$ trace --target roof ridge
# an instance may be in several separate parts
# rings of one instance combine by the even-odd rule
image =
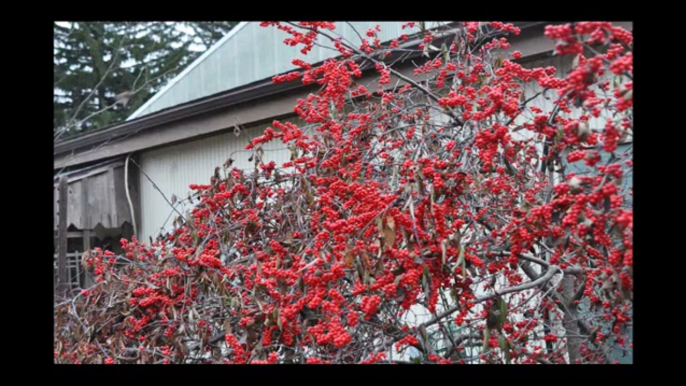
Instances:
[[[239,31],[251,22],[240,22],[218,41],[207,50],[199,57],[190,64],[180,73],[172,79],[161,89],[150,98],[133,113],[126,118],[126,122],[136,118],[151,105],[175,85],[180,80],[184,77],[230,39]]]

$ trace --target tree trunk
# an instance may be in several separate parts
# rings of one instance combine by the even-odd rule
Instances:
[[[564,327],[565,328],[569,358],[571,364],[575,364],[577,360],[581,361],[581,356],[580,352],[581,340],[578,322],[578,314],[576,304],[572,304],[571,300],[573,300],[575,294],[574,285],[574,276],[570,275],[566,275],[562,281],[563,299],[567,305],[565,309],[563,321]]]

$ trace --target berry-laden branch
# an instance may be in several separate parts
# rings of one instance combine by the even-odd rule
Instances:
[[[626,186],[633,167],[631,153],[622,154],[623,141],[633,135],[633,71],[630,33],[607,22],[584,22],[547,26],[544,35],[556,42],[556,53],[573,65],[562,79],[554,66],[524,68],[519,51],[500,57],[519,27],[501,22],[457,22],[437,32],[412,21],[404,25],[402,36],[382,44],[379,26],[359,32],[359,46],[335,37],[336,22],[263,23],[264,28],[277,28],[287,34],[284,43],[307,54],[317,45],[328,46],[341,54],[316,65],[297,58],[293,62],[301,71],[273,77],[274,82],[300,81],[306,85],[319,85],[319,90],[293,103],[298,120],[275,122],[245,145],[253,167],[242,171],[229,160],[203,185],[191,184],[187,202],[193,209],[176,220],[167,233],[148,245],[134,238],[121,240],[122,254],[95,249],[84,256],[83,263],[98,283],[55,309],[55,361],[59,363],[216,363],[239,364],[292,363],[479,363],[542,364],[614,362],[611,346],[632,350],[630,335],[633,295],[633,215]],[[418,58],[412,77],[384,62],[384,56],[399,49]],[[291,152],[288,161],[279,163],[265,147],[276,142]],[[374,67],[373,83],[360,83],[365,62]],[[406,83],[392,87],[391,74]],[[552,105],[538,104],[539,96],[550,98]],[[584,56],[586,43],[596,50]],[[422,42],[414,49],[411,36]]]

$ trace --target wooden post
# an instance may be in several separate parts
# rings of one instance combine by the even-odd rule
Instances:
[[[59,199],[58,214],[59,218],[58,231],[58,297],[66,297],[68,292],[69,284],[67,280],[67,261],[66,257],[67,251],[67,215],[68,193],[68,187],[67,176],[62,176],[59,181]]]
[[[81,273],[81,266],[79,257],[81,257],[78,250],[72,255],[73,257],[71,260],[70,265],[73,266],[75,276],[70,277],[70,289],[76,288],[82,288]],[[75,277],[75,283],[73,282]]]
[[[84,253],[90,253],[91,249],[90,238],[90,229],[84,229],[83,234],[83,241]],[[89,288],[95,284],[91,277],[91,273],[84,267],[83,271],[84,279],[83,288]],[[77,258],[78,260],[78,255]]]

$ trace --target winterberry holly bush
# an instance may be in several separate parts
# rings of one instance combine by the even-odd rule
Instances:
[[[273,81],[320,85],[320,90],[297,102],[294,110],[305,125],[277,121],[247,145],[255,165],[251,171],[227,167],[207,185],[191,185],[196,204],[189,218],[181,217],[168,238],[148,245],[135,239],[122,241],[124,256],[96,249],[83,258],[97,278],[95,286],[56,306],[55,360],[59,363],[422,363],[611,363],[613,345],[631,349],[626,327],[631,325],[633,284],[632,211],[624,181],[633,168],[631,154],[617,148],[633,139],[632,73],[632,33],[606,22],[583,22],[545,27],[545,36],[555,41],[555,54],[572,63],[566,72],[554,67],[525,68],[519,52],[508,53],[507,37],[521,32],[515,25],[497,22],[462,22],[425,30],[423,22],[403,25],[408,34],[382,45],[378,28],[358,32],[362,45],[355,45],[339,36],[332,22],[264,22],[263,28],[277,28],[290,35],[284,42],[306,54],[316,45],[330,46],[341,54],[316,66],[298,58],[292,62],[302,70],[274,77]],[[423,52],[413,76],[403,75],[388,60],[395,52]],[[291,150],[291,160],[281,165],[264,161],[263,143],[279,141]],[[573,173],[568,165],[582,163],[590,173]],[[373,83],[362,84],[363,70],[377,75]],[[422,320],[409,318],[419,310],[426,312]]]

